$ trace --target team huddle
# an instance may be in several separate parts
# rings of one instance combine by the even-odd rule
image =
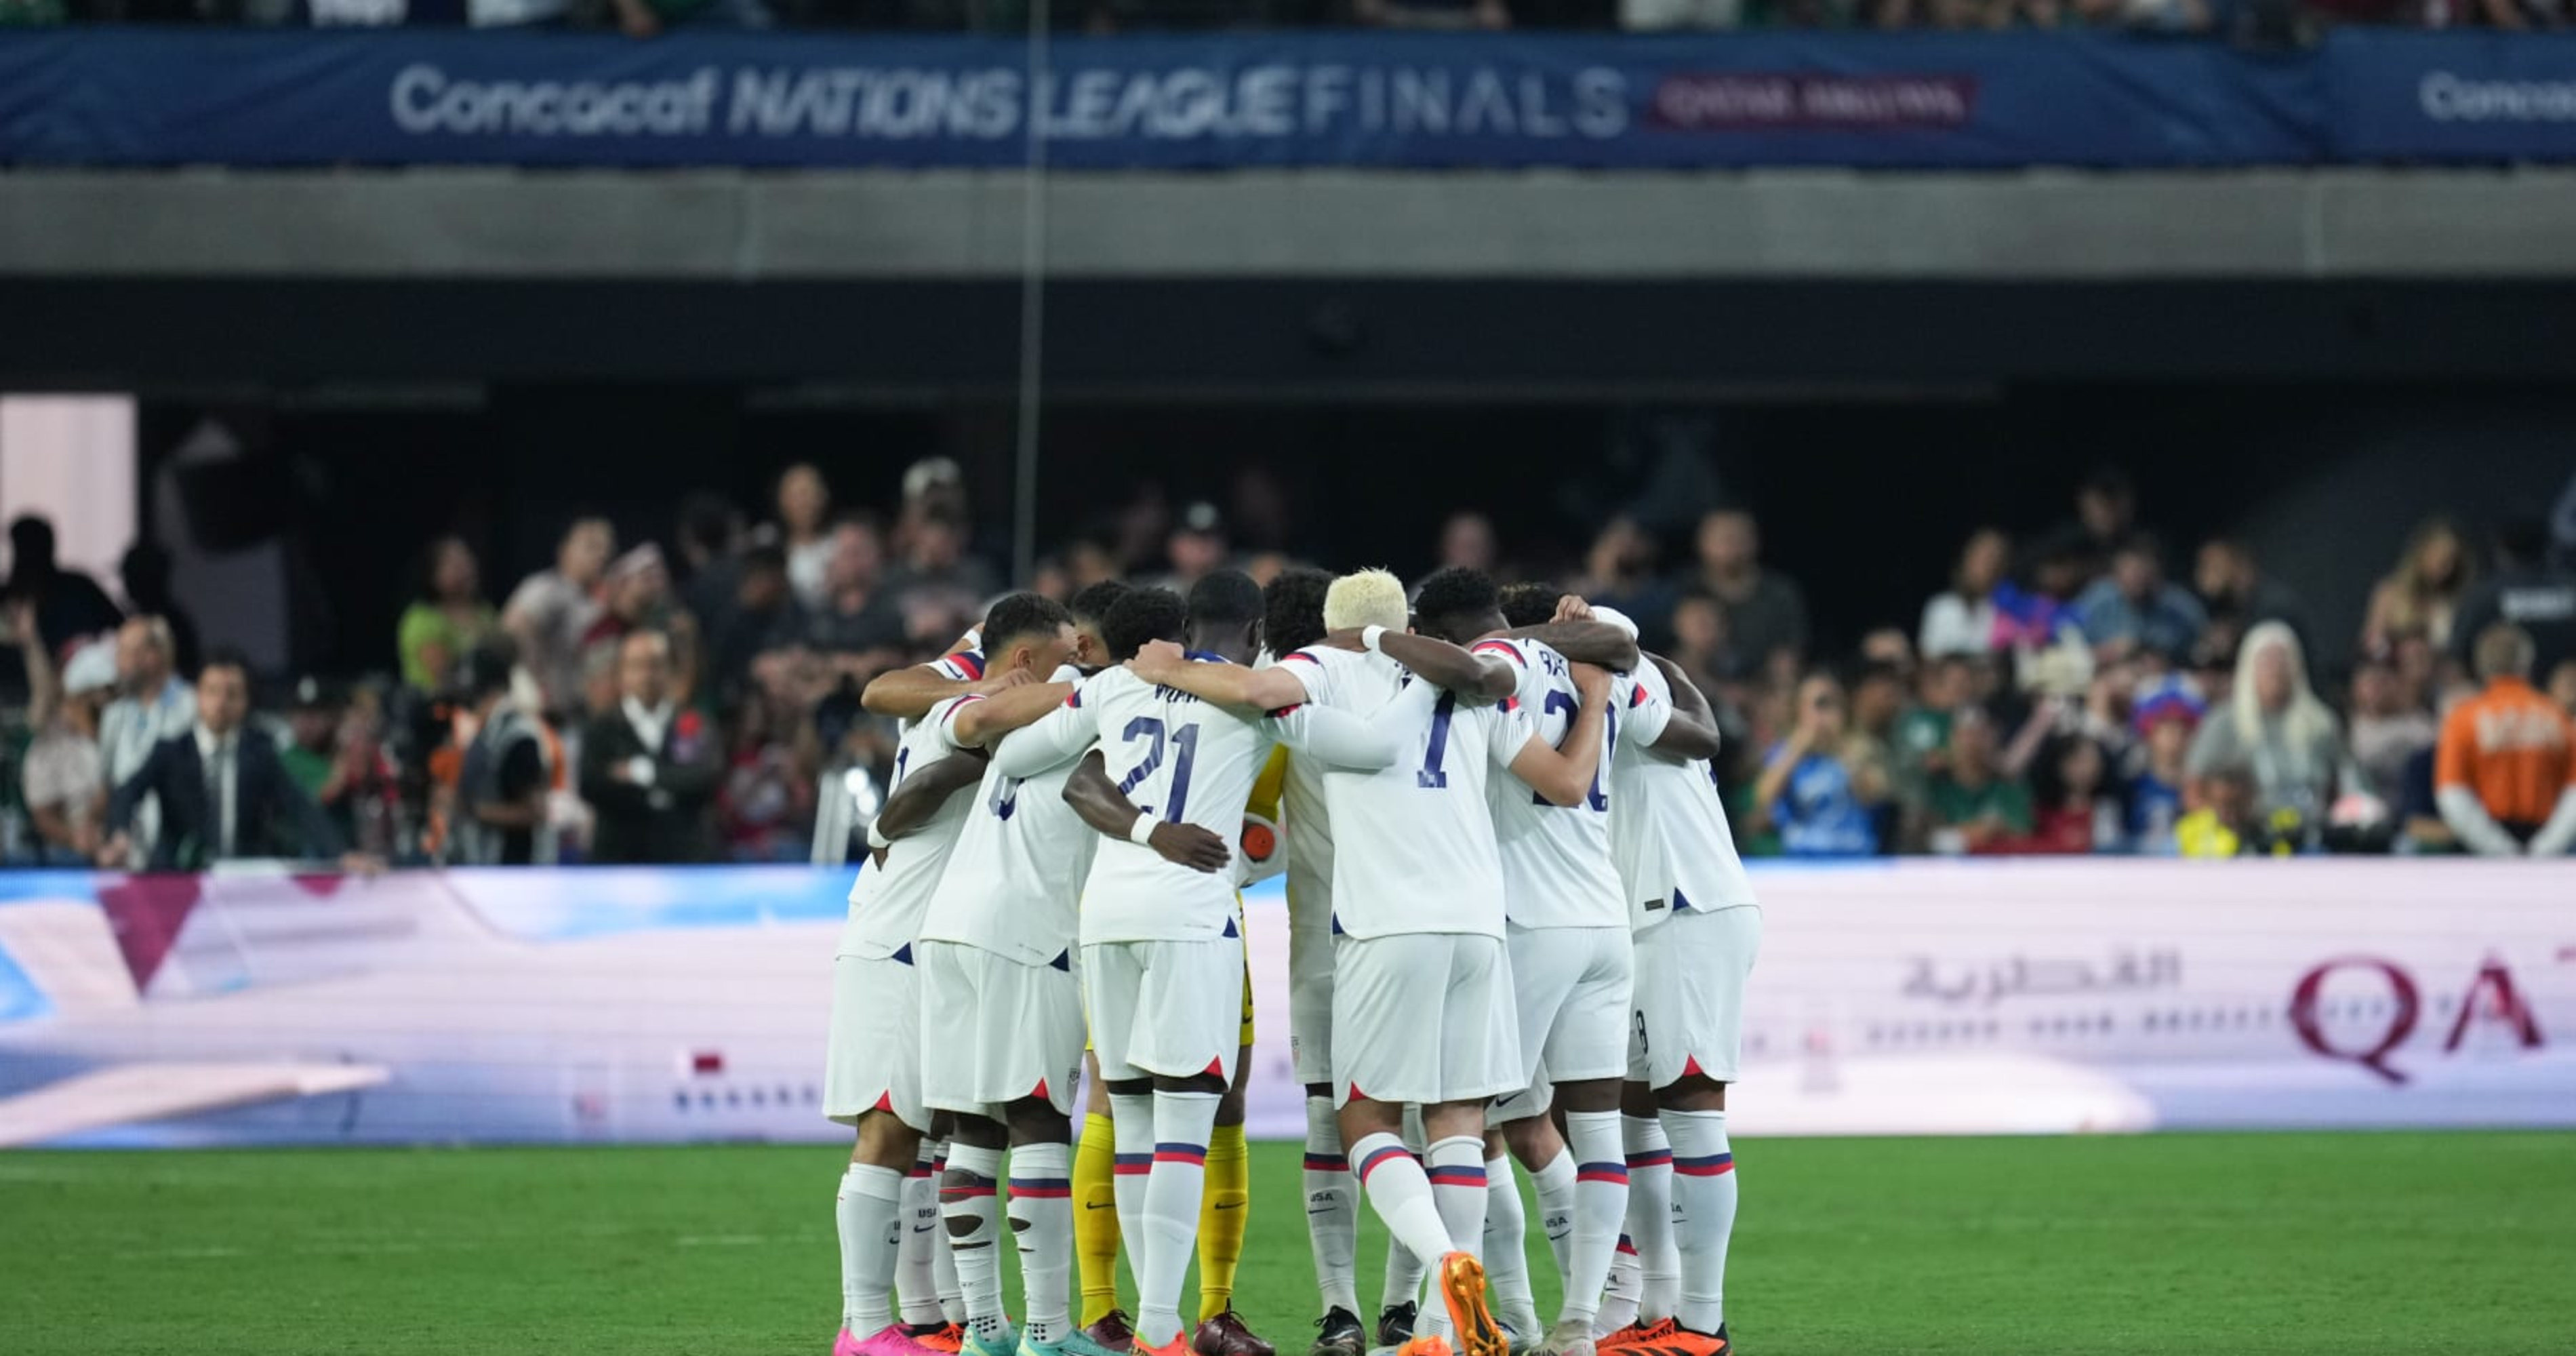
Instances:
[[[1719,736],[1706,699],[1611,611],[1454,568],[1426,578],[1411,601],[1394,575],[1290,570],[1264,588],[1228,570],[1178,593],[1103,582],[1062,605],[1035,594],[1010,595],[945,659],[877,678],[864,701],[905,725],[836,960],[824,1109],[858,1134],[837,1202],[845,1313],[834,1356],[1274,1356],[1230,1304],[1249,1213],[1241,1103],[1253,1021],[1239,888],[1284,867],[1290,923],[1291,1047],[1307,1100],[1304,1191],[1322,1316],[1311,1356],[1367,1356],[1354,1261],[1361,1195],[1393,1235],[1374,1340],[1412,1356],[1726,1356],[1723,1277],[1737,1194],[1724,1111],[1761,921],[1710,771]],[[1533,1181],[1565,1301],[1552,1324],[1535,1313],[1514,1158]],[[1004,1156],[1009,1223],[1024,1289],[1020,1325],[1003,1313]],[[1139,1292],[1132,1319],[1119,1303],[1115,1267],[1123,1241]],[[1191,1259],[1200,1266],[1198,1323],[1185,1327],[1179,1304]],[[1079,1152],[1072,1122],[1088,1085]]]

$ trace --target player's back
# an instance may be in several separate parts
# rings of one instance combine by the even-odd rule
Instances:
[[[1610,826],[1613,851],[1631,907],[1631,924],[1642,929],[1663,920],[1677,907],[1703,912],[1757,904],[1752,887],[1735,845],[1711,762],[1657,752],[1650,747],[1670,716],[1670,685],[1657,666],[1647,663],[1614,682],[1611,706],[1627,714],[1622,729],[1627,745],[1612,766]]]
[[[883,865],[864,866],[849,895],[850,912],[840,943],[839,954],[869,957],[893,956],[917,938],[923,914],[938,884],[973,802],[969,793],[952,794],[920,828],[890,845]],[[902,733],[887,791],[890,797],[909,775],[959,750],[949,733],[955,713],[964,705],[984,699],[971,694],[944,700]]]
[[[1530,730],[1517,714],[1504,706],[1470,706],[1451,694],[1409,678],[1394,706],[1373,721],[1396,742],[1394,763],[1375,772],[1331,770],[1324,777],[1335,834],[1332,927],[1355,938],[1410,933],[1503,933],[1503,885],[1486,785],[1526,744]]]
[[[1489,792],[1510,920],[1523,927],[1616,927],[1627,921],[1625,893],[1612,859],[1608,822],[1610,801],[1606,775],[1614,763],[1615,734],[1606,729],[1598,762],[1586,799],[1573,806],[1557,806],[1513,777],[1493,777]],[[1500,656],[1514,664],[1517,686],[1513,700],[1533,730],[1553,747],[1561,745],[1575,720],[1581,701],[1563,654],[1536,640],[1495,638],[1476,643],[1474,652]]]
[[[1056,963],[1075,944],[1081,888],[1101,839],[1063,799],[1064,786],[1078,764],[1078,759],[1026,778],[1006,776],[998,764],[988,769],[965,809],[957,839],[920,925],[922,938],[966,943],[1027,964]]]
[[[1161,821],[1196,825],[1232,843],[1240,832],[1246,804],[1274,741],[1258,722],[1180,691],[1148,683],[1123,667],[1099,675],[1078,694],[1083,705],[1097,704],[1105,770],[1140,811]],[[1194,939],[1219,936],[1234,925],[1235,895],[1228,875],[1192,871],[1138,844],[1111,841],[1100,846],[1085,886],[1081,922],[1082,942]],[[1229,662],[1212,655],[1192,653],[1193,662]]]
[[[1322,930],[1329,924],[1335,850],[1325,786],[1326,767],[1317,757],[1290,755],[1283,796],[1287,822],[1288,883],[1292,928]],[[1406,679],[1401,667],[1380,655],[1314,646],[1285,656],[1279,663],[1294,665],[1313,703],[1361,716],[1373,715],[1397,694]]]

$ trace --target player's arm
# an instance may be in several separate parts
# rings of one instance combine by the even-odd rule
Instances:
[[[1662,729],[1645,741],[1648,748],[1683,759],[1714,759],[1721,750],[1722,738],[1712,704],[1679,667],[1660,655],[1642,653],[1642,662],[1654,664],[1666,679],[1671,695]]]
[[[1555,617],[1548,623],[1507,631],[1510,637],[1536,640],[1550,646],[1573,662],[1594,664],[1616,672],[1631,672],[1641,658],[1636,625],[1614,611],[1603,617],[1577,594],[1561,596]]]
[[[1263,721],[1264,730],[1293,750],[1333,766],[1372,772],[1393,763],[1397,750],[1396,740],[1375,721],[1340,711],[1308,704],[1272,711]]]
[[[959,746],[988,746],[1007,734],[1032,724],[1060,706],[1073,691],[1071,683],[1030,683],[962,705],[949,716],[950,738]]]
[[[935,816],[954,793],[979,783],[989,763],[982,750],[968,749],[932,761],[906,775],[882,804],[873,826],[871,840],[896,841],[915,832]]]
[[[1171,688],[1241,713],[1260,714],[1308,701],[1308,691],[1289,665],[1281,664],[1259,670],[1236,664],[1202,663],[1189,660],[1179,646],[1166,641],[1148,642],[1126,666],[1147,683]]]
[[[1379,629],[1376,648],[1426,682],[1462,696],[1478,698],[1489,703],[1511,696],[1518,686],[1518,669],[1511,660],[1488,654],[1476,653],[1442,640],[1409,632]],[[1324,643],[1355,651],[1367,648],[1363,630],[1341,630],[1329,634]]]
[[[1081,694],[1078,689],[1039,719],[1012,733],[993,746],[994,765],[1006,776],[1023,779],[1044,773],[1072,760],[1098,741],[1097,721],[1093,710],[1081,704]]]
[[[1026,671],[1015,669],[972,680],[948,678],[935,664],[918,664],[890,670],[875,677],[861,691],[861,705],[871,714],[905,720],[920,720],[941,702],[968,693],[992,695],[1035,681]]]
[[[1229,864],[1232,852],[1223,837],[1196,825],[1155,820],[1138,809],[1106,774],[1103,756],[1095,751],[1081,760],[1067,780],[1062,797],[1084,823],[1104,835],[1149,847],[1170,862],[1204,873],[1214,873]]]
[[[1512,759],[1508,769],[1550,803],[1566,808],[1584,802],[1599,771],[1610,683],[1607,673],[1591,665],[1576,665],[1572,671],[1580,696],[1576,717],[1561,746],[1552,749],[1541,736],[1531,735]]]

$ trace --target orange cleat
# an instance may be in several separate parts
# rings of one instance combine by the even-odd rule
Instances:
[[[907,1329],[907,1335],[917,1344],[941,1353],[956,1353],[960,1351],[966,1332],[961,1324],[947,1323],[942,1325],[928,1326],[921,1329]]]
[[[1437,1270],[1438,1286],[1449,1314],[1458,1356],[1510,1356],[1509,1336],[1493,1316],[1486,1301],[1486,1277],[1480,1261],[1470,1253],[1454,1251],[1442,1256]]]
[[[1677,1322],[1667,1319],[1654,1325],[1637,1338],[1616,1349],[1620,1356],[1731,1356],[1733,1349],[1722,1324],[1716,1334],[1707,1334],[1680,1327]],[[1601,1350],[1606,1354],[1610,1349],[1605,1346]]]
[[[1436,1335],[1408,1338],[1396,1351],[1395,1356],[1454,1356],[1453,1349],[1445,1339]]]
[[[1159,1347],[1149,1345],[1140,1339],[1135,1342],[1133,1350],[1136,1356],[1194,1356],[1190,1342],[1190,1334],[1185,1330],[1170,1343]]]

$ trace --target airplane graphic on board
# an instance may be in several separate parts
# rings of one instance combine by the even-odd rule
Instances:
[[[818,1104],[831,959],[846,907],[847,871],[788,868],[404,872],[372,880],[256,871],[192,878],[0,873],[0,1145],[763,1139],[837,1139]],[[2484,872],[2492,900],[2475,918],[2421,908],[2422,875],[2383,864],[2342,868],[2336,893],[2281,909],[2282,882],[2319,880],[2301,864],[2229,867],[2082,862],[1759,871],[1767,930],[1745,1009],[1744,1080],[1730,1101],[1745,1134],[2044,1133],[2222,1125],[2576,1123],[2576,929],[2555,899],[2566,878]],[[1250,1119],[1256,1135],[1302,1134],[1303,1101],[1289,1068],[1284,902],[1275,881],[1247,891],[1259,1028]]]

